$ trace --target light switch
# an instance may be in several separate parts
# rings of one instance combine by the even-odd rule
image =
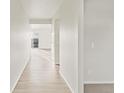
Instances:
[[[94,48],[95,46],[95,44],[93,40],[91,43],[91,48]]]
[[[88,75],[91,75],[92,71],[90,70],[88,70]]]

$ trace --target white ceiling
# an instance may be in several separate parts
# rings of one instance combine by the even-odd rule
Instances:
[[[47,19],[52,18],[52,17],[56,12],[57,10],[60,6],[63,0],[21,0],[23,6],[30,18],[31,19]]]
[[[33,31],[34,30],[46,31],[50,31],[48,30],[52,31],[50,30],[51,28],[51,24],[30,24],[30,25]]]

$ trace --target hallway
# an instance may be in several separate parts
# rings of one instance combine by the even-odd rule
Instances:
[[[68,87],[65,82],[62,78],[59,73],[59,67],[54,65],[52,62],[51,58],[51,54],[49,50],[42,50],[36,49],[32,49],[31,54],[32,54],[31,57],[31,61],[27,66],[24,71],[14,91],[12,92],[15,93],[71,93]]]

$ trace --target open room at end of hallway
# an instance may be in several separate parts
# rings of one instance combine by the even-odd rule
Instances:
[[[37,48],[42,49],[51,50],[52,46],[52,24],[46,24],[42,23],[41,25],[40,23],[38,24],[39,23],[35,24],[37,23],[32,24],[34,23],[30,24],[32,33],[32,48]]]

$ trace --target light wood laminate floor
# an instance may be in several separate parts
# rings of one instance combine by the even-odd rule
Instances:
[[[114,93],[114,84],[85,84],[84,88],[85,92],[83,93]]]
[[[23,73],[20,79],[17,84],[16,88],[14,89],[13,93],[71,93],[68,87],[65,82],[62,78],[59,73],[59,67],[54,65],[52,62],[51,57],[50,51],[44,50],[33,49],[32,52],[31,62],[28,64]]]

